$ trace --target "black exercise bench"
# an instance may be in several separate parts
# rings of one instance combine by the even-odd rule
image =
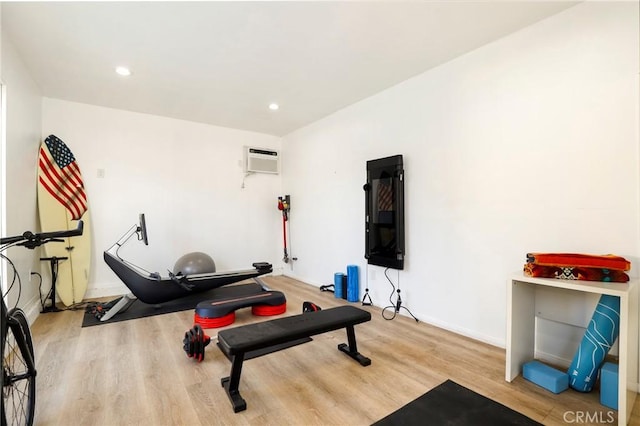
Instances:
[[[275,347],[312,336],[336,330],[342,328],[346,328],[348,340],[348,345],[343,343],[338,345],[338,349],[357,361],[363,366],[371,365],[371,360],[358,352],[357,347],[354,326],[371,320],[371,313],[352,306],[342,306],[333,308],[251,324],[221,331],[218,334],[218,347],[232,362],[230,376],[221,379],[221,383],[227,394],[236,413],[246,409],[246,403],[239,393],[239,384],[243,362],[246,354]]]

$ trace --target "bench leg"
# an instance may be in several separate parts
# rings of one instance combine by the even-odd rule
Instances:
[[[239,385],[241,374],[244,357],[244,354],[233,355],[231,362],[232,364],[230,375],[229,377],[225,377],[221,379],[221,384],[224,388],[233,407],[235,413],[246,410],[246,401],[241,396],[239,392]]]
[[[355,334],[354,326],[347,326],[346,328],[348,340],[348,345],[343,343],[338,345],[338,349],[348,355],[352,358],[357,361],[363,366],[367,366],[371,364],[371,360],[369,358],[365,357],[358,352]]]

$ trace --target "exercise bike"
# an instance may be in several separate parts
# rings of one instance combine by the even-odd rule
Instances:
[[[39,233],[25,232],[19,236],[0,238],[0,257],[5,260],[13,270],[13,279],[2,298],[2,323],[1,327],[2,371],[2,379],[1,426],[18,425],[32,425],[34,421],[36,397],[36,377],[35,358],[31,333],[25,313],[17,306],[19,301],[21,286],[20,278],[15,266],[8,257],[1,253],[12,246],[21,246],[32,249],[49,242],[64,242],[64,238],[82,235],[83,229],[83,223],[80,219],[76,229],[62,231]],[[17,281],[18,287],[18,299],[14,307],[9,310],[4,299]]]

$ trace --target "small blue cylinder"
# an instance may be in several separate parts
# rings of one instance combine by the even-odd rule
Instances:
[[[357,265],[347,265],[347,300],[350,302],[359,302],[359,271]]]
[[[343,289],[343,280],[344,274],[339,272],[334,274],[334,295],[337,299],[342,297]]]

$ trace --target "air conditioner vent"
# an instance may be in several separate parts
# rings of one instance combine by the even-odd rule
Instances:
[[[280,169],[279,155],[278,151],[263,148],[249,147],[245,147],[245,159],[244,163],[245,167],[245,172],[278,174]]]

